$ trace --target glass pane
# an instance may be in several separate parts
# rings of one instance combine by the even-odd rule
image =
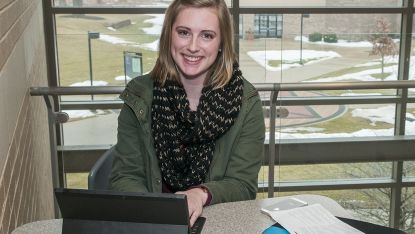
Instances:
[[[63,131],[64,145],[106,145],[110,144],[113,145],[116,143],[117,125],[118,125],[117,118],[119,114],[120,110],[116,109],[117,110],[64,110],[68,114],[70,118],[68,122],[63,124]]]
[[[68,188],[87,189],[88,187],[88,173],[65,173],[66,179],[66,187]]]
[[[411,55],[410,59],[409,76],[409,80],[415,80],[415,40],[414,42],[415,34],[415,27],[413,24],[412,26],[412,33],[413,31],[411,38],[412,38],[411,45]],[[415,88],[413,88],[408,90],[408,95],[412,97],[415,97]],[[414,16],[415,18],[415,15]]]
[[[372,178],[391,178],[392,163],[388,162],[380,163],[364,163],[332,164],[303,165],[279,166],[275,168],[275,181],[281,182],[291,182],[308,181],[327,180],[336,179],[337,182],[348,181],[346,180],[361,178],[359,179]],[[310,155],[318,155],[318,152],[310,152]]]
[[[131,79],[139,75],[147,73],[151,70],[154,65],[157,56],[159,36],[164,18],[164,15],[157,15],[56,15],[57,43],[60,79],[60,86],[90,86],[92,82],[93,86],[119,85],[124,85]]]
[[[395,120],[395,105],[314,105],[312,106],[284,106],[278,107],[282,112],[287,114],[287,117],[276,118],[276,139],[299,139],[322,138],[360,137],[387,136],[392,136],[394,133],[393,129]],[[268,109],[265,113],[265,121],[268,133],[269,129],[269,113]],[[296,91],[291,95],[300,95]]]
[[[276,193],[276,196],[284,196],[300,194],[313,194],[326,196],[331,198],[338,202],[340,205],[350,212],[356,219],[374,223],[379,224],[385,226],[389,226],[388,219],[389,221],[390,207],[390,198],[391,194],[390,189],[380,188],[379,189],[345,190],[316,191],[309,192],[282,192]]]
[[[254,15],[243,15],[243,19],[240,23],[243,35],[240,41],[240,57],[241,63],[245,62],[250,65],[244,69],[246,73],[251,74],[248,68],[253,70],[252,74],[255,79],[261,82],[304,82],[369,81],[396,80],[398,72],[400,25],[401,16],[397,14],[375,14],[371,15],[363,14],[332,14],[328,15],[320,14],[305,14],[301,15],[291,14],[284,15],[274,14],[256,14]],[[361,93],[373,93],[366,91],[357,91]],[[394,94],[393,90],[385,94]],[[261,70],[261,73],[254,72]]]
[[[240,6],[245,7],[279,7],[283,6],[294,7],[347,7],[345,6],[352,7],[397,7],[402,6],[402,0],[314,0],[312,1],[306,0],[254,0],[256,1],[250,0],[240,0]]]
[[[405,131],[405,135],[415,135],[415,104],[413,103],[409,103],[407,106],[406,122]],[[415,90],[414,88],[413,90]]]
[[[54,6],[59,7],[123,7],[127,6],[132,7],[166,7],[174,0],[53,0]]]
[[[239,62],[245,78],[253,83],[261,83],[272,82],[267,80],[269,72],[266,66],[267,58],[267,51],[276,50],[280,50],[283,41],[277,38],[282,36],[282,28],[280,24],[282,22],[282,18],[277,15],[258,14],[254,15],[250,14],[245,14],[241,16],[239,28],[240,28],[239,43]]]
[[[402,225],[399,229],[403,230],[408,233],[415,233],[415,214],[414,216],[415,210],[415,205],[414,200],[415,192],[415,188],[411,187],[413,188],[403,188],[402,191],[402,198],[401,213],[402,211],[400,223]]]
[[[403,175],[405,178],[406,176],[408,180],[410,178],[415,179],[415,161],[406,161],[404,162]]]
[[[53,0],[54,6],[59,7],[127,7],[125,6],[134,7],[166,7],[174,0]],[[229,7],[232,6],[232,0],[224,0]]]

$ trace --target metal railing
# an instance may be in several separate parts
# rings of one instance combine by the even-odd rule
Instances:
[[[402,181],[402,162],[406,160],[415,160],[415,155],[409,152],[415,152],[415,136],[402,136],[357,138],[283,140],[275,141],[275,121],[278,117],[277,109],[278,105],[313,105],[354,104],[392,103],[398,105],[405,105],[409,103],[415,103],[415,97],[405,97],[397,95],[385,97],[354,97],[284,98],[277,96],[280,91],[340,90],[373,89],[393,89],[406,90],[410,88],[415,88],[415,80],[409,81],[354,82],[322,83],[291,83],[269,84],[254,84],[259,92],[272,92],[268,100],[263,100],[263,104],[270,107],[270,136],[269,141],[265,143],[264,165],[269,165],[268,182],[259,184],[263,191],[267,191],[269,197],[273,197],[276,186],[279,191],[300,191],[338,189],[389,188],[394,192],[399,191],[404,187],[415,186],[415,181],[410,180]],[[89,168],[85,162],[91,166],[103,151],[109,147],[96,146],[80,148],[72,146],[68,147],[57,145],[55,128],[68,120],[68,116],[54,108],[53,101],[56,97],[70,95],[91,95],[120,94],[125,87],[32,87],[29,92],[33,96],[43,96],[45,100],[48,110],[49,123],[54,186],[61,187],[64,183],[62,158],[58,160],[58,151],[65,151],[69,160],[80,159],[89,155],[95,155],[87,160],[82,160],[82,170]],[[337,181],[328,180],[316,182],[284,183],[274,181],[274,165],[292,165],[336,163],[374,162],[387,161],[393,162],[395,168],[390,179],[343,180]],[[61,103],[62,110],[77,109],[121,108],[121,101],[104,102],[100,101],[94,101],[87,104],[84,102],[75,104]],[[398,226],[393,220],[399,219],[401,200],[400,196],[392,196],[391,207],[390,226]],[[311,158],[309,156],[310,152],[320,152]],[[76,163],[71,163],[72,170],[76,170]],[[366,150],[373,147],[379,150],[373,151]],[[347,149],[340,152],[339,149]]]

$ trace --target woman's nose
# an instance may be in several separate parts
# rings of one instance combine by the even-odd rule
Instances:
[[[193,53],[199,51],[199,44],[198,39],[197,37],[193,37],[189,42],[188,46],[188,50]]]

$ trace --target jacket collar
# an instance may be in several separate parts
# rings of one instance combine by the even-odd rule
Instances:
[[[153,81],[150,76],[151,75],[147,74],[142,76],[138,77],[135,78],[128,83],[124,91],[121,93],[120,98],[128,104],[132,104],[138,99],[136,98],[140,98],[149,106],[151,106],[151,104],[153,96]]]
[[[120,98],[128,104],[133,105],[135,101],[136,101],[138,97],[144,101],[146,105],[151,106],[152,101],[153,97],[153,81],[148,73],[142,76],[135,78],[128,83],[126,89],[121,93]],[[244,82],[244,86],[243,99],[245,100],[249,99],[254,96],[258,95],[257,90],[248,82],[243,78]]]

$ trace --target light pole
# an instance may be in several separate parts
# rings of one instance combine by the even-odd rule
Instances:
[[[300,28],[301,26],[300,33],[300,64],[303,65],[302,56],[302,52],[303,36],[303,14],[301,14],[301,24]]]
[[[89,71],[90,85],[93,86],[93,78],[92,61],[91,44],[91,39],[99,39],[100,37],[100,33],[98,32],[92,32],[88,31],[88,42],[89,60]],[[94,96],[92,94],[91,96],[92,100],[94,100]]]

